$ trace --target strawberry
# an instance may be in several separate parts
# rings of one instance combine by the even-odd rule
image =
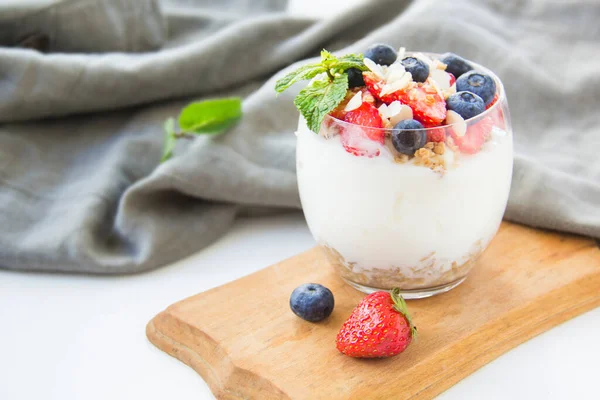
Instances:
[[[405,104],[409,105],[413,111],[413,118],[417,120],[427,127],[439,126],[446,116],[446,104],[442,95],[428,82],[416,85],[407,91],[400,91],[393,94],[398,94],[398,100]]]
[[[381,291],[373,293],[365,297],[353,311],[351,315],[341,328],[336,339],[336,347],[342,353],[351,357],[364,358],[391,357],[398,354],[405,350],[416,335],[416,329],[412,324],[405,301],[399,293],[399,289],[395,288],[391,293]]]
[[[498,101],[499,97],[498,93],[496,93],[493,98],[491,102],[486,106],[486,110],[490,108]]]
[[[355,96],[358,91],[362,92],[362,97],[363,101],[371,104],[375,104],[375,99],[371,93],[365,88],[360,89],[358,88],[354,88],[349,90],[348,90],[344,100],[341,101],[336,108],[329,113],[329,115],[335,118],[340,120],[344,120],[347,113],[345,109],[349,101]]]
[[[370,103],[363,102],[360,107],[346,113],[344,120],[349,123],[365,127],[382,128],[383,126],[383,121],[378,109]],[[380,131],[379,129],[365,130],[367,132],[367,136],[372,140],[382,143],[384,142],[384,131]]]
[[[367,88],[370,93],[378,100],[384,103],[389,104],[394,101],[397,100],[396,93],[393,93],[382,96],[380,95],[384,82],[373,73],[371,72],[363,72],[363,77]]]
[[[345,117],[347,112],[345,110],[346,103],[342,102],[333,110],[329,113],[329,115],[335,118],[340,120],[344,120]]]
[[[455,76],[451,73],[446,71],[450,77],[450,83],[449,81],[450,88],[456,81],[456,80]]]
[[[490,111],[490,116],[493,120],[494,124],[495,125],[502,129],[506,128],[504,117],[504,113],[500,105],[494,109]],[[486,106],[486,110],[488,110],[498,102],[499,98],[498,92],[496,93],[493,99],[490,104]]]
[[[437,128],[432,128],[427,131],[427,142],[444,142],[446,137],[445,130],[444,128],[439,127]]]
[[[458,136],[450,128],[451,135],[461,152],[468,154],[474,154],[479,151],[489,136],[494,125],[493,119],[489,117],[485,117],[469,125],[464,136]]]
[[[445,101],[443,97],[428,80],[424,83],[413,84],[404,89],[381,96],[380,94],[383,83],[373,72],[364,72],[363,75],[366,86],[375,98],[387,104],[389,104],[396,100],[411,107],[413,111],[413,118],[419,121],[426,127],[439,126],[446,116],[446,110]]]
[[[342,129],[341,136],[341,141],[346,151],[358,156],[367,156],[371,157],[380,155],[379,147],[372,142],[376,142],[384,145],[385,135],[385,130],[383,130],[383,121],[377,108],[369,103],[363,102],[360,107],[346,113],[344,121],[357,126],[347,126]],[[376,129],[369,129],[371,127]]]

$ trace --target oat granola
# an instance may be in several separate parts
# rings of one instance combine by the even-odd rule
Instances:
[[[341,254],[334,249],[324,245],[320,246],[326,255],[328,260],[345,280],[365,286],[378,289],[387,290],[398,287],[404,290],[409,290],[427,288],[449,284],[465,277],[473,267],[483,251],[483,247],[480,243],[475,246],[476,250],[470,254],[467,260],[460,264],[452,262],[450,269],[440,273],[432,273],[436,264],[435,253],[431,253],[422,259],[425,264],[418,267],[395,267],[387,269],[374,268],[358,272],[355,263],[346,261]],[[406,270],[410,270],[413,276],[406,274]]]

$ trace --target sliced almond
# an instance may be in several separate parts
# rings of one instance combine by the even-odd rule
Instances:
[[[448,110],[446,116],[446,122],[448,125],[452,125],[452,129],[457,136],[461,137],[465,135],[467,129],[467,125],[464,119],[459,114],[452,110]]]
[[[390,117],[390,122],[394,125],[403,120],[412,119],[413,117],[413,111],[408,105],[400,104],[399,108],[396,114]]]
[[[359,91],[349,100],[344,109],[344,111],[348,112],[354,110],[358,108],[362,105],[362,93],[363,92]]]
[[[381,66],[375,63],[375,62],[368,58],[364,58],[363,61],[366,67],[381,79],[384,79],[385,75],[385,72]]]
[[[400,79],[403,77],[406,72],[406,71],[404,67],[401,63],[396,62],[389,66],[386,71],[386,75],[385,77],[386,81],[390,83]]]
[[[456,93],[456,83],[454,83],[449,89],[442,91],[443,97],[444,95],[444,99],[446,99],[451,96],[451,95]]]
[[[409,85],[412,81],[412,76],[409,72],[405,72],[402,78],[390,83],[383,86],[380,95],[383,96],[387,94],[393,93],[403,89]]]
[[[389,104],[389,105],[387,108],[389,117],[396,115],[400,111],[402,104],[400,101],[396,100]]]
[[[447,65],[442,62],[441,61],[436,59],[436,60],[433,61],[433,67],[436,69],[442,70],[446,70],[447,66]]]
[[[401,61],[404,57],[405,59],[406,49],[405,47],[404,47],[400,47],[397,54],[397,59]]]
[[[446,72],[442,70],[438,69],[434,69],[430,71],[430,73],[429,78],[436,82],[437,85],[441,91],[448,90],[450,87],[450,75]]]
[[[434,67],[433,60],[428,56],[422,53],[416,53],[412,56],[421,60],[427,64],[429,66],[430,70],[434,69]]]
[[[384,118],[389,118],[389,110],[388,106],[384,103],[378,109],[379,112],[383,119]]]

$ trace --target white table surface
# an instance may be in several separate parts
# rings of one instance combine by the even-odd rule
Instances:
[[[173,302],[248,274],[305,250],[314,244],[300,212],[276,217],[240,220],[225,237],[192,257],[161,269],[140,275],[115,277],[79,276],[63,274],[20,273],[0,270],[0,400],[25,399],[88,400],[103,399],[213,399],[212,395],[202,379],[190,368],[153,347],[145,338],[145,324],[157,313]],[[597,399],[600,351],[600,307],[563,324],[515,348],[470,376],[440,396],[443,400],[486,399]]]
[[[0,270],[0,400],[27,399],[88,400],[103,399],[195,399],[214,399],[204,381],[191,369],[153,347],[145,338],[145,324],[158,312],[175,301],[233,280],[305,250],[314,244],[301,213],[275,217],[240,220],[225,237],[192,257],[161,269],[140,275],[117,277],[78,276],[59,274],[20,273]],[[487,399],[598,399],[597,380],[600,375],[600,307],[563,324],[515,348],[457,384],[439,397],[444,400]],[[314,16],[330,13],[360,1],[291,0],[291,10],[295,13]]]

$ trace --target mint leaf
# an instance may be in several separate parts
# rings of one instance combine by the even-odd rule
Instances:
[[[323,62],[325,62],[331,59],[336,59],[336,57],[331,53],[325,49],[322,49],[321,53],[320,53],[322,61]]]
[[[164,124],[165,136],[163,148],[163,153],[161,158],[161,162],[165,161],[172,157],[172,156],[176,141],[175,126],[175,120],[172,118],[168,118]]]
[[[310,80],[323,72],[323,78],[313,81],[296,96],[294,103],[306,120],[309,128],[317,134],[325,116],[339,105],[345,97],[348,87],[348,76],[345,72],[352,67],[363,71],[367,70],[361,54],[350,54],[338,57],[323,48],[321,52],[321,63],[301,67],[278,80],[275,87],[276,92],[280,93],[288,88],[293,84],[301,80]]]
[[[275,87],[276,92],[280,93],[287,89],[295,83],[299,81],[305,80],[309,80],[313,78],[319,74],[324,72],[327,70],[319,64],[312,64],[303,66],[289,73],[282,78],[277,81]]]
[[[332,69],[336,66],[338,62],[338,58],[336,56],[324,49],[321,52],[321,59],[322,57],[321,65],[328,71]]]
[[[175,120],[169,117],[164,124],[165,135],[163,151],[161,162],[165,161],[172,157],[177,138],[192,138],[191,133],[200,134],[216,134],[221,133],[234,124],[240,119],[242,114],[241,103],[241,99],[237,97],[232,98],[218,99],[195,102],[191,103],[182,110],[179,117],[179,126],[181,131],[177,132],[175,129]]]
[[[336,70],[341,71],[345,71],[351,68],[355,68],[365,72],[368,69],[363,62],[363,58],[362,54],[350,54],[339,58],[335,66]]]
[[[200,134],[216,134],[222,132],[234,124],[240,119],[242,114],[241,103],[241,99],[237,97],[231,98],[209,100],[191,103],[183,109],[179,117],[179,125],[182,131]]]
[[[345,73],[335,77],[333,81],[323,80],[312,81],[311,85],[300,91],[294,102],[296,106],[305,119],[309,128],[314,132],[318,133],[322,122],[325,116],[334,109],[345,98],[348,87],[348,77]]]
[[[363,61],[364,57],[362,54],[348,54],[338,58],[339,63],[344,62],[351,62],[360,63],[364,65]]]

